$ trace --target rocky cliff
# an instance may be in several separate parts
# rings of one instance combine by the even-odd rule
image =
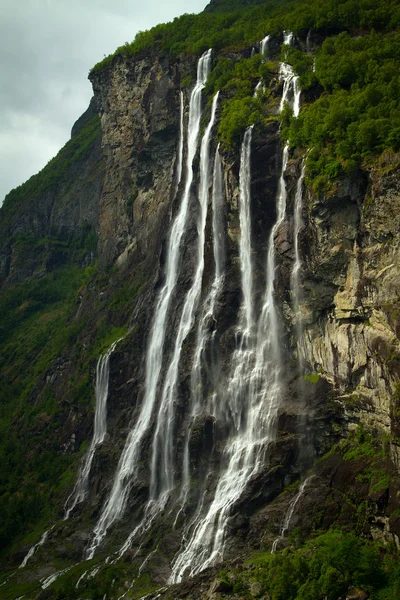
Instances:
[[[302,170],[306,149],[290,150],[286,164],[276,113],[285,82],[278,73],[281,33],[270,41],[269,91],[265,99],[272,116],[254,128],[249,146],[251,302],[258,335],[243,326],[246,298],[243,258],[244,140],[238,148],[219,147],[222,169],[224,271],[212,311],[204,322],[208,337],[202,355],[200,384],[193,373],[202,320],[215,279],[215,225],[213,221],[217,135],[211,134],[206,186],[208,213],[205,219],[200,290],[178,350],[176,346],[198,273],[203,165],[199,147],[213,113],[204,91],[196,154],[190,164],[190,115],[198,58],[141,51],[133,57],[117,56],[110,65],[90,75],[95,95],[88,115],[74,127],[61,174],[49,175],[43,186],[13,192],[2,210],[2,266],[4,310],[16,327],[14,334],[6,327],[1,367],[21,408],[9,407],[5,398],[4,428],[18,434],[18,441],[7,449],[6,503],[21,498],[32,507],[19,527],[13,524],[23,505],[13,513],[3,535],[8,547],[4,557],[6,598],[138,598],[191,572],[192,562],[179,571],[179,561],[192,546],[209,569],[193,568],[194,579],[160,593],[167,597],[258,597],[266,590],[254,574],[241,576],[242,562],[252,551],[279,550],[288,545],[287,533],[295,531],[303,541],[333,527],[400,548],[399,484],[399,260],[399,155],[389,150],[369,165],[331,180],[328,189],[318,191]],[[92,435],[97,359],[118,339],[110,358],[107,395],[107,433],[95,452],[83,501],[68,504]],[[163,295],[168,292],[169,303],[154,407],[146,417],[145,401],[148,396],[148,359]],[[171,272],[171,233],[187,196],[188,208],[178,256],[174,285],[167,291]],[[226,486],[226,503],[212,509],[224,481],[232,474],[233,466],[249,474],[239,495]],[[234,463],[232,450],[245,430],[244,446],[254,444],[254,464]],[[177,355],[178,363],[171,403],[161,419],[164,389]],[[114,519],[106,515],[119,476],[124,503]],[[134,467],[120,465],[134,436],[141,436]],[[251,46],[227,54],[235,64],[251,57]],[[32,347],[10,365],[8,355],[26,340]],[[260,405],[261,439],[247,427]],[[227,91],[217,100],[216,121],[223,117]],[[273,353],[272,326],[279,332],[279,358]],[[13,452],[17,459],[17,482],[10,478]],[[201,387],[201,409],[195,409],[196,381]],[[44,338],[45,351],[33,342],[42,329]],[[294,285],[294,267],[300,255],[298,289]],[[213,582],[223,560],[228,573]],[[95,129],[93,111],[99,114],[102,135]],[[163,459],[171,467],[170,480],[162,471]],[[284,192],[286,205],[282,219],[278,210]],[[268,327],[262,330],[262,314],[269,313]],[[294,47],[304,49],[306,40],[300,37]],[[34,549],[28,561],[19,568],[30,547]],[[169,462],[162,454],[172,441]],[[55,464],[50,486],[45,474]],[[249,396],[254,399],[254,410],[246,409]],[[79,135],[82,143],[77,150],[72,144]],[[196,540],[204,522],[203,541]],[[27,369],[24,379],[15,369]],[[25,455],[27,474],[21,474]],[[186,185],[192,168],[193,183]],[[310,103],[315,88],[305,98]]]

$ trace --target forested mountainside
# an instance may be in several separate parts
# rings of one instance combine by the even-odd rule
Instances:
[[[400,77],[400,4],[393,0],[304,0],[258,2],[213,0],[200,15],[186,15],[142,33],[91,69],[94,99],[72,130],[71,140],[40,173],[9,194],[0,210],[0,428],[0,597],[5,600],[120,599],[149,598],[315,600],[400,598]]]

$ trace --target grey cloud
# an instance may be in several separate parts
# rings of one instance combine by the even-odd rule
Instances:
[[[167,3],[160,0],[46,0],[2,0],[0,11],[0,205],[7,191],[20,184],[43,167],[56,153],[69,138],[71,126],[87,107],[91,96],[91,87],[87,79],[88,70],[98,61],[124,43],[133,39],[137,31],[150,28],[160,22],[168,21],[185,12],[200,12],[207,2],[203,0],[172,0]]]

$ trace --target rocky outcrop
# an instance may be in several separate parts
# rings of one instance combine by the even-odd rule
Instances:
[[[144,57],[138,60],[120,60],[110,69],[91,76],[96,100],[101,116],[103,149],[106,162],[106,177],[100,201],[100,255],[103,262],[113,262],[117,257],[120,264],[126,260],[129,253],[136,252],[142,257],[157,257],[160,252],[159,240],[165,237],[173,199],[176,190],[175,173],[176,154],[179,134],[179,94],[181,77],[191,71],[192,63],[182,65],[177,59],[159,57],[154,61],[153,57]]]

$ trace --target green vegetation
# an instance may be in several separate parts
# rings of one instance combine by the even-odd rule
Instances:
[[[71,479],[60,477],[72,463],[71,455],[63,453],[57,442],[52,436],[61,424],[60,398],[56,399],[53,389],[43,381],[42,376],[55,357],[61,355],[66,347],[73,343],[85,325],[85,320],[78,322],[71,318],[79,290],[88,280],[93,272],[93,266],[82,269],[74,265],[69,265],[56,270],[39,280],[27,281],[3,294],[0,303],[0,327],[2,343],[0,351],[0,509],[2,516],[0,527],[0,545],[4,551],[17,536],[28,533],[30,526],[49,513],[50,499],[60,493],[59,486],[69,484]],[[40,381],[40,389],[35,387]]]
[[[199,54],[212,47],[215,52],[223,49],[250,46],[264,37],[267,33],[272,35],[281,34],[284,29],[292,30],[296,35],[305,36],[309,30],[324,35],[332,35],[344,30],[353,32],[372,27],[376,30],[389,31],[400,24],[400,8],[397,0],[385,0],[378,5],[374,0],[292,0],[288,1],[266,2],[259,6],[243,8],[243,3],[231,2],[233,12],[201,13],[197,15],[186,14],[176,18],[170,23],[158,25],[150,30],[138,33],[134,41],[118,48],[114,54],[107,57],[92,68],[91,75],[109,66],[116,57],[134,55],[140,53],[165,53],[173,55],[186,54]]]
[[[400,50],[398,27],[400,23],[400,5],[394,0],[385,0],[377,4],[374,0],[302,0],[283,2],[266,2],[261,5],[245,5],[232,0],[216,5],[215,9],[196,15],[185,15],[138,34],[132,43],[127,43],[92,69],[92,75],[107,67],[118,57],[142,54],[199,55],[208,48],[213,47],[215,64],[206,91],[210,95],[218,89],[222,92],[222,111],[218,132],[223,148],[228,151],[237,147],[246,127],[253,123],[260,129],[276,116],[276,108],[271,91],[253,98],[254,86],[260,77],[267,87],[277,72],[277,64],[264,65],[258,56],[237,62],[227,54],[230,50],[250,47],[267,34],[280,36],[283,30],[291,30],[304,41],[308,31],[326,38],[316,55],[315,72],[312,57],[293,47],[284,50],[284,57],[299,75],[304,104],[299,118],[294,119],[287,110],[282,115],[282,137],[289,140],[293,148],[310,149],[307,161],[307,176],[317,190],[328,189],[334,179],[358,169],[361,165],[386,149],[400,151],[400,81],[397,68]]]
[[[310,383],[311,383],[315,384],[319,382],[320,378],[320,374],[318,373],[310,373],[312,374],[308,374],[304,375],[304,379]]]
[[[308,156],[308,178],[319,177],[322,183],[354,170],[364,161],[388,148],[396,152],[400,150],[400,80],[397,67],[400,57],[400,33],[385,34],[373,32],[358,38],[352,38],[346,32],[325,40],[316,58],[315,78],[325,91],[316,101],[303,107],[299,117],[290,121],[290,125],[284,132],[293,147],[312,148]]]
[[[281,552],[273,554],[268,551],[257,553],[248,562],[248,567],[245,571],[222,575],[225,581],[232,581],[232,591],[240,594],[240,598],[252,598],[251,585],[258,584],[258,596],[267,596],[274,600],[320,600],[324,598],[335,600],[339,597],[345,597],[349,587],[355,587],[368,593],[371,600],[386,600],[400,598],[400,570],[397,551],[384,549],[377,544],[364,540],[353,534],[333,530],[316,537],[297,548],[290,547]]]
[[[12,190],[6,197],[0,211],[0,222],[14,213],[21,208],[21,203],[25,203],[45,194],[56,187],[64,180],[69,168],[76,162],[82,159],[89,154],[92,149],[94,144],[100,133],[100,120],[98,115],[94,115],[87,122],[77,135],[73,136],[54,158],[50,160],[46,166],[37,174],[33,176],[22,185]]]

